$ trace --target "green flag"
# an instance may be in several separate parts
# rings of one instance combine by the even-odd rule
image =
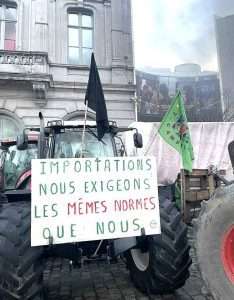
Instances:
[[[194,158],[190,135],[188,125],[182,96],[179,91],[173,100],[171,105],[168,111],[165,115],[162,121],[159,129],[159,133],[164,140],[179,152],[182,158],[183,166],[184,170],[192,171],[192,162]]]

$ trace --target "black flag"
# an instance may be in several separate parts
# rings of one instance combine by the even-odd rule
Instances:
[[[109,131],[109,125],[106,106],[103,90],[95,60],[94,55],[92,52],[91,60],[91,64],[90,68],[89,79],[86,93],[85,98],[85,105],[88,101],[88,107],[92,109],[92,110],[96,112],[96,116],[97,130],[98,139],[101,140],[105,133]]]

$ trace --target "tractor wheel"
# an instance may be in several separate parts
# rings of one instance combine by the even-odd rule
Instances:
[[[180,214],[172,201],[172,197],[171,186],[166,187],[159,187],[160,214],[162,235],[148,236],[146,240],[146,247],[145,251],[138,249],[129,250],[126,255],[127,265],[130,271],[130,275],[135,286],[145,293],[152,294],[160,294],[172,292],[184,285],[185,281],[189,276],[189,267],[191,264],[189,253],[190,248],[187,241],[187,226],[182,222],[182,218]]]
[[[31,247],[31,238],[30,234],[31,220],[31,214],[30,203],[22,202],[17,203],[6,203],[0,206],[0,299],[5,300],[39,300],[43,299],[42,294],[42,288],[43,266],[42,260],[43,248],[41,247]]]
[[[195,232],[195,245],[197,258],[202,277],[214,299],[218,300],[228,300],[233,299],[234,295],[234,184],[223,188],[220,188],[208,202],[203,202],[202,208],[198,219],[194,222]]]

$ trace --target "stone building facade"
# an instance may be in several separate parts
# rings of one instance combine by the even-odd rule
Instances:
[[[132,100],[135,92],[134,79],[131,10],[131,0],[16,0],[12,1],[0,0],[0,21],[1,35],[0,42],[0,137],[14,135],[25,126],[35,126],[39,125],[38,112],[42,112],[47,120],[57,119],[72,120],[77,119],[84,109],[84,98],[89,74],[90,54],[94,52],[104,90],[107,106],[109,119],[117,121],[119,125],[127,125],[134,120],[134,104]]]
[[[221,86],[221,91],[222,107],[225,121],[234,121],[234,83],[233,85],[234,77],[234,33],[233,29],[234,25],[234,14],[223,17],[216,17],[215,21],[216,33],[216,39],[218,59],[220,76]]]

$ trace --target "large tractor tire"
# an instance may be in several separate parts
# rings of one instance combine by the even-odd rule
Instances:
[[[43,247],[31,247],[31,233],[31,214],[30,203],[21,202],[17,203],[5,203],[0,206],[0,300],[39,300],[43,299],[42,290],[43,264],[42,261]]]
[[[203,279],[206,284],[208,289],[216,300],[227,300],[234,299],[234,184],[223,188],[220,188],[208,202],[203,202],[202,208],[198,219],[194,222],[195,232],[195,246],[198,263],[201,273]]]
[[[160,216],[161,222],[161,235],[149,236],[146,241],[146,250],[134,249],[128,251],[126,257],[127,261],[127,265],[130,271],[130,275],[135,286],[145,293],[150,294],[160,294],[172,292],[184,285],[185,282],[189,276],[189,267],[191,264],[191,259],[189,255],[189,246],[187,240],[187,226],[183,223],[181,215],[172,201],[172,193],[171,186],[166,187],[159,187]]]

